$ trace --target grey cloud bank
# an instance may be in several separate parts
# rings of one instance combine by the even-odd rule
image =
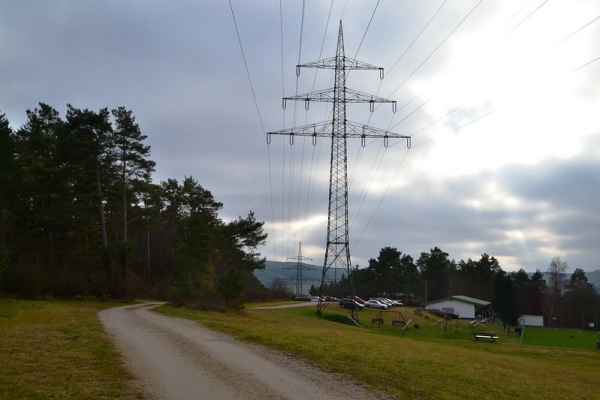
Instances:
[[[223,217],[231,220],[252,210],[267,224],[268,244],[260,251],[270,259],[282,261],[297,254],[298,242],[317,266],[324,258],[329,146],[325,140],[316,145],[298,140],[290,147],[286,138],[275,138],[268,147],[263,133],[328,118],[328,108],[312,104],[308,114],[301,103],[281,111],[281,97],[331,86],[330,74],[305,70],[296,81],[295,64],[334,56],[338,21],[343,20],[347,55],[386,68],[388,74],[381,84],[376,73],[351,72],[349,86],[395,100],[401,109],[395,114],[383,106],[371,116],[367,109],[349,105],[349,119],[415,136],[410,151],[398,144],[385,149],[376,141],[363,148],[351,143],[349,154],[351,223],[350,240],[353,263],[364,266],[386,245],[416,257],[437,245],[457,260],[489,254],[499,259],[503,269],[545,270],[553,256],[560,256],[571,268],[600,269],[600,112],[599,20],[589,24],[600,12],[600,5],[593,1],[549,2],[532,14],[536,5],[525,6],[519,1],[462,2],[384,2],[375,9],[376,2],[334,2],[330,12],[328,2],[307,2],[301,40],[302,2],[278,2],[232,1],[254,94],[253,98],[229,5],[225,2],[5,1],[0,6],[0,109],[16,129],[25,121],[25,111],[44,101],[64,113],[67,102],[79,108],[126,107],[133,111],[152,148],[152,159],[157,162],[156,181],[192,175],[224,205]]]

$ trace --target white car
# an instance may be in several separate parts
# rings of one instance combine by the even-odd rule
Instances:
[[[387,310],[389,307],[389,306],[379,301],[375,300],[368,300],[363,304],[367,307],[368,307]]]
[[[391,307],[399,306],[403,306],[403,303],[399,301],[383,297],[376,297],[378,298],[373,298],[373,300],[376,300],[388,305],[391,309]]]

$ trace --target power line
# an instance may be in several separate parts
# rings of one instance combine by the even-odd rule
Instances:
[[[549,0],[545,0],[529,14],[514,27],[509,31],[509,34],[516,30],[518,28],[525,22],[541,9]]]
[[[447,2],[449,0],[444,0],[444,1],[431,17],[425,25],[409,45],[389,69],[387,69],[387,75],[389,76],[391,72],[398,64],[421,36],[429,26]],[[380,85],[381,87],[381,82]]]
[[[564,38],[559,42],[554,45],[557,46],[568,40],[575,35],[596,21],[600,19],[600,16],[598,16],[593,19],[576,30]]]
[[[378,0],[371,15],[371,16],[366,28],[361,40],[355,54],[354,58],[357,58],[358,54],[369,29],[370,26],[378,7],[380,2],[380,0]]]
[[[420,70],[420,69],[439,49],[443,45],[475,10],[484,0],[479,0],[475,5],[456,26],[452,30],[434,49],[417,67],[389,96],[390,98],[394,94],[409,80],[413,77],[416,72]]]
[[[253,99],[263,134],[266,136],[265,131],[266,133],[261,115],[256,96],[253,84],[251,79],[247,61],[245,55],[235,15],[231,0],[229,0],[229,4],[233,21],[235,28],[237,36],[240,49],[244,64],[248,81],[249,81]]]
[[[600,59],[600,57],[598,57],[594,59],[588,62],[587,62],[579,67],[578,67],[570,72],[572,73],[575,72],[584,68],[590,65],[595,62],[599,61]]]
[[[304,222],[300,236],[302,240],[304,236],[304,227],[305,227],[309,209],[311,203],[315,180],[315,174],[317,170],[318,163],[321,147],[321,142],[320,142],[317,150],[315,145],[313,147],[307,188],[304,211]],[[325,27],[323,34],[318,58],[321,59],[324,47],[332,11],[334,0],[331,0]],[[316,83],[316,80],[319,69],[315,69],[314,77],[312,82],[311,91],[313,91]],[[308,111],[307,109],[305,123],[307,122],[307,117]],[[315,160],[317,160],[317,165],[315,164]]]

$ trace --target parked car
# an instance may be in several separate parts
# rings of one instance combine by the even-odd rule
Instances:
[[[293,297],[293,300],[300,301],[312,301],[312,296],[305,294],[300,294]]]
[[[363,310],[365,306],[362,304],[350,298],[342,298],[339,303],[339,306],[345,308],[349,308],[354,309]]]
[[[389,299],[382,297],[376,297],[369,300],[379,301],[378,302],[385,304],[390,308],[395,306],[395,303]]]
[[[372,300],[369,300],[365,301],[364,305],[367,307],[387,310],[389,307],[388,305],[380,301],[371,299]]]
[[[382,302],[386,304],[390,307],[401,306],[403,306],[403,303],[400,301],[387,298],[383,297],[377,297],[372,299],[375,300]]]

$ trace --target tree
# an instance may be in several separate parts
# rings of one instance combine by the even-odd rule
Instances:
[[[495,287],[493,305],[498,317],[506,324],[516,326],[518,322],[518,318],[520,314],[518,305],[516,299],[513,281],[509,275],[508,275],[503,271],[497,273],[495,277]]]
[[[119,173],[120,188],[122,203],[122,238],[123,242],[127,242],[128,238],[127,228],[129,223],[127,213],[130,204],[136,202],[134,182],[148,182],[155,167],[155,162],[148,159],[150,152],[150,147],[142,143],[148,137],[142,134],[139,126],[135,121],[132,111],[126,110],[123,106],[112,110],[115,126],[113,132],[114,154],[113,154]]]
[[[251,273],[257,269],[263,269],[265,265],[265,259],[256,251],[259,245],[264,245],[267,235],[263,230],[264,223],[256,220],[254,213],[251,210],[245,218],[239,217],[238,219],[222,225],[222,227],[219,231],[216,248],[219,252],[218,257],[215,263],[220,274],[230,274],[228,271],[232,269],[239,270],[242,276]]]
[[[123,268],[122,272],[125,285],[127,284],[128,258],[128,225],[130,221],[128,217],[128,210],[132,204],[137,204],[140,184],[146,184],[150,182],[150,178],[155,166],[155,162],[148,159],[151,148],[142,142],[148,137],[142,134],[139,126],[135,121],[132,111],[120,107],[112,110],[115,125],[112,134],[112,141],[114,145],[113,156],[118,172],[119,189],[121,197],[121,221],[122,231],[121,256]]]
[[[103,183],[104,179],[110,179],[113,172],[108,158],[112,148],[111,139],[112,127],[109,120],[110,116],[108,109],[104,108],[96,112],[85,109],[77,109],[68,103],[67,107],[66,120],[70,133],[68,146],[63,150],[68,154],[77,155],[77,165],[83,173],[81,184],[88,188],[91,206],[97,210],[100,232],[100,240],[105,253],[108,248],[108,243],[106,221],[104,206],[106,200]]]
[[[489,299],[493,298],[495,287],[495,277],[501,270],[499,263],[494,257],[491,257],[485,252],[477,262],[470,259],[458,262],[458,273],[460,284],[460,292],[466,295],[481,299]]]
[[[211,193],[203,188],[190,176],[180,185],[174,178],[161,183],[162,193],[164,198],[166,221],[169,231],[175,236],[170,239],[175,251],[173,276],[175,284],[182,302],[213,303],[216,296],[217,272],[215,256],[222,227],[222,221],[218,219],[217,212],[223,205],[215,201]]]
[[[67,237],[63,234],[72,221],[69,212],[71,200],[62,194],[68,189],[69,179],[63,174],[65,170],[59,161],[57,155],[57,146],[64,124],[56,110],[41,102],[38,109],[27,110],[27,122],[17,132],[17,141],[18,165],[21,182],[17,190],[15,211],[19,217],[15,224],[18,228],[16,233],[21,261],[30,268],[42,268],[47,274],[53,269],[60,254],[60,242]]]
[[[553,258],[548,267],[547,272],[549,276],[548,286],[549,294],[549,313],[552,323],[556,321],[559,314],[561,303],[560,303],[566,282],[566,271],[568,270],[568,266],[566,262],[562,261],[560,257]]]
[[[187,177],[181,185],[174,179],[161,183],[164,198],[166,221],[169,226],[176,225],[174,278],[179,303],[190,302],[196,304],[216,304],[215,300],[218,296],[229,307],[238,307],[249,275],[256,269],[264,268],[265,261],[256,250],[258,246],[263,245],[267,237],[263,229],[264,223],[256,220],[254,213],[250,211],[247,217],[224,223],[218,216],[218,212],[222,207],[222,203],[215,201],[211,192],[204,189],[191,177]]]
[[[569,279],[565,295],[565,304],[567,308],[568,327],[578,326],[583,329],[587,329],[586,322],[595,321],[599,303],[599,299],[592,284],[588,283],[588,279],[584,271],[577,267]]]
[[[172,296],[199,304],[237,307],[251,289],[253,298],[264,296],[266,290],[251,273],[256,269],[264,267],[265,261],[256,249],[267,241],[262,222],[258,221],[252,211],[245,217],[226,223],[217,216],[222,205],[192,177],[186,177],[180,185],[174,178],[155,185],[150,177],[156,163],[149,159],[150,151],[131,111],[121,107],[109,112],[107,108],[93,111],[68,105],[65,122],[53,107],[40,102],[39,107],[27,111],[27,121],[17,132],[11,129],[5,116],[0,113],[0,181],[3,189],[0,194],[0,289],[12,294],[27,296],[69,296],[77,294],[108,295],[119,298],[130,294]]]
[[[549,280],[548,285],[550,292],[553,296],[560,296],[565,287],[566,273],[568,269],[568,265],[566,261],[562,261],[560,257],[553,258],[548,267],[547,271],[549,275]]]
[[[389,247],[385,247],[380,250],[378,258],[369,260],[368,275],[368,283],[367,287],[363,287],[362,293],[369,296],[382,295],[395,298],[403,295],[407,295],[411,289],[411,278],[413,286],[418,274],[416,266],[413,261],[412,257],[403,254],[395,248]],[[355,285],[359,285],[355,277]]]
[[[593,291],[593,285],[588,283],[588,279],[584,271],[580,268],[576,268],[571,276],[567,287],[569,291]]]
[[[73,196],[80,205],[76,208],[80,214],[81,226],[88,227],[92,233],[83,235],[97,238],[100,247],[98,251],[102,261],[103,273],[105,278],[104,290],[110,291],[110,284],[107,279],[110,275],[110,260],[108,234],[105,207],[108,197],[105,192],[106,182],[114,181],[115,173],[114,166],[111,162],[110,157],[112,146],[111,139],[112,127],[110,123],[110,113],[106,107],[96,112],[86,109],[77,109],[68,103],[66,117],[66,132],[59,148],[60,156],[70,168],[70,175],[73,182]],[[92,280],[93,268],[93,263],[88,261],[88,278]]]
[[[12,235],[11,232],[15,215],[13,208],[14,198],[18,185],[18,172],[17,165],[15,136],[13,131],[10,127],[9,122],[3,113],[0,113],[0,171],[3,171],[0,175],[0,209],[0,289],[2,289],[3,283],[3,274],[8,269],[9,263],[9,239]]]
[[[454,263],[448,259],[448,253],[444,252],[435,246],[428,254],[423,252],[417,262],[418,267],[425,285],[426,289],[425,295],[427,300],[438,299],[449,296],[448,289],[449,276],[454,268]]]
[[[530,280],[529,274],[521,267],[518,271],[510,273],[510,277],[513,283],[514,290],[515,294],[515,298],[519,309],[524,314],[530,314],[524,310],[528,309],[527,308],[527,288],[529,284]]]
[[[523,314],[539,315],[543,315],[543,303],[544,295],[547,290],[547,285],[542,272],[538,269],[532,274],[526,287],[526,299],[525,306],[523,309]]]

